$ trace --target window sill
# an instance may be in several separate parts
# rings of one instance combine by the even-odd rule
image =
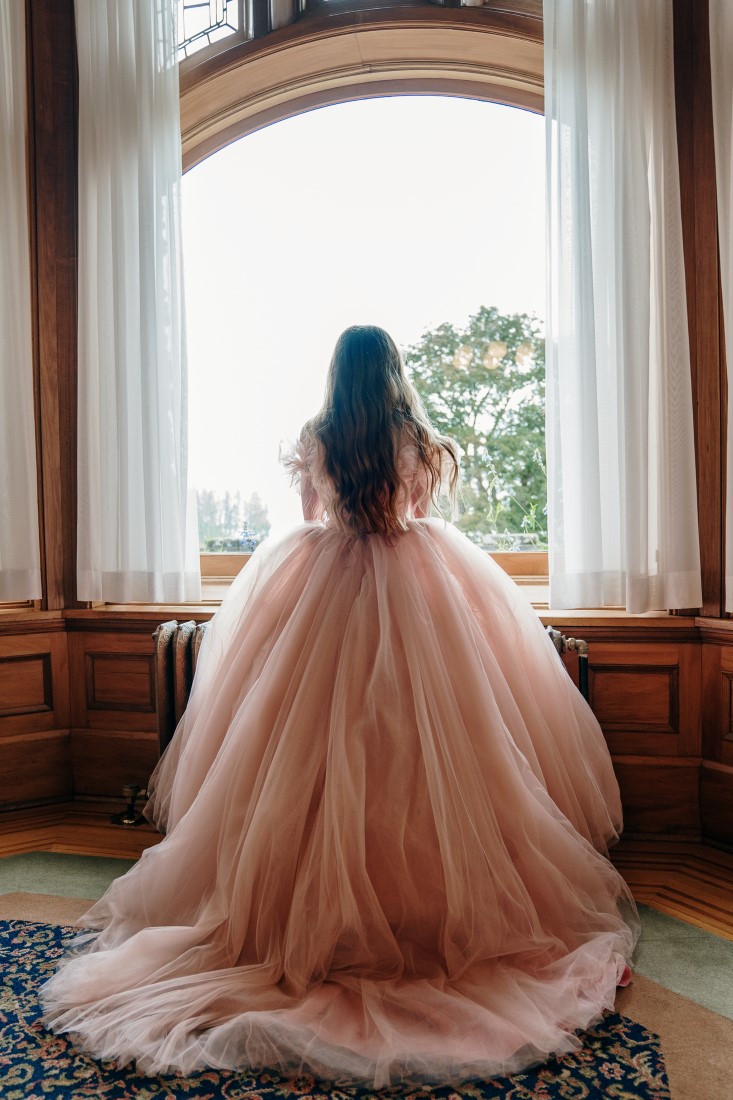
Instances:
[[[564,633],[581,635],[582,630],[607,633],[618,629],[626,638],[636,630],[648,638],[650,633],[659,639],[682,639],[685,632],[693,632],[704,622],[692,616],[677,616],[664,611],[630,614],[623,607],[558,610],[548,607],[549,588],[547,575],[540,572],[543,565],[546,570],[547,555],[540,553],[494,553],[494,558],[522,590],[534,607],[544,625],[551,625]],[[71,631],[82,630],[94,623],[97,629],[104,623],[111,629],[133,630],[143,624],[157,624],[170,618],[206,621],[213,616],[234,579],[252,555],[244,554],[202,554],[202,599],[200,603],[176,604],[98,604],[89,609],[71,609],[60,613]]]
[[[662,634],[679,638],[707,622],[691,616],[677,616],[663,611],[634,615],[628,613],[622,608],[554,610],[533,599],[533,604],[543,625],[551,625],[565,633],[579,633],[584,629],[604,631],[619,629],[625,633],[637,630],[647,635],[651,633],[661,638]],[[144,623],[157,624],[168,619],[205,621],[212,618],[220,601],[209,603],[183,604],[145,604],[99,605],[90,609],[70,610],[60,613],[70,630],[84,630],[86,625],[108,623],[111,630],[116,625],[123,630]],[[733,625],[728,621],[714,621],[722,631],[733,629]]]

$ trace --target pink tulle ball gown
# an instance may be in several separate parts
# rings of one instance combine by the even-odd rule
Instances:
[[[42,988],[46,1023],[90,1053],[152,1074],[214,1067],[302,1072],[383,1087],[406,1078],[448,1082],[510,1073],[580,1045],[576,1034],[613,1005],[617,983],[626,979],[638,925],[628,888],[603,854],[621,829],[619,795],[601,730],[559,660],[534,610],[490,557],[440,519],[408,519],[408,530],[390,542],[379,535],[352,537],[324,522],[305,522],[280,540],[262,545],[232,587],[206,634],[189,707],[154,776],[149,814],[168,830],[165,836],[81,920],[89,939]]]

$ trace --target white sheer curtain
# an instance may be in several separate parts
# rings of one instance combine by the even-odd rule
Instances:
[[[719,249],[727,366],[728,394],[725,562],[725,606],[727,611],[733,610],[733,154],[733,5],[730,0],[709,0],[712,94],[717,187]]]
[[[180,210],[181,154],[174,0],[75,0],[79,72],[79,435],[78,596],[82,600],[176,602],[201,599],[193,509],[187,506],[187,437],[186,362],[181,255]]]
[[[0,201],[0,430],[0,601],[22,601],[41,597],[41,583],[36,471],[29,250],[29,230],[27,200],[27,95],[26,82],[25,5],[14,0],[0,0]]]
[[[701,605],[691,388],[679,194],[672,56],[672,4],[667,0],[545,0],[545,106],[547,127],[548,251],[547,396],[551,606],[561,608],[623,605],[632,612]]]

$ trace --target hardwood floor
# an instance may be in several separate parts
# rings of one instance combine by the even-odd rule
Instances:
[[[111,814],[124,808],[122,798],[119,805],[76,802],[0,813],[0,857],[34,851],[43,851],[133,859],[137,859],[145,849],[159,842],[162,838],[153,827],[147,824],[133,828],[126,828],[110,824]]]
[[[733,854],[696,843],[665,840],[624,840],[613,851],[612,860],[628,882],[637,901],[733,941]],[[0,813],[0,857],[32,851],[49,851],[135,859],[147,848],[159,842],[160,835],[149,825],[127,828],[111,825],[109,818],[117,807],[99,803],[75,803]]]
[[[733,941],[733,854],[703,844],[679,841],[624,839],[612,852],[612,861],[627,881],[637,902],[645,904],[669,915]]]

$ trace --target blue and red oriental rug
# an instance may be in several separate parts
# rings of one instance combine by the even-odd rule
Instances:
[[[0,1095],[3,1100],[215,1100],[327,1100],[368,1100],[378,1094],[348,1085],[326,1085],[308,1077],[289,1079],[267,1074],[251,1075],[209,1071],[189,1077],[144,1077],[129,1069],[120,1070],[109,1064],[97,1062],[76,1051],[70,1041],[47,1032],[40,1021],[37,987],[53,970],[72,929],[46,924],[13,920],[0,922]],[[669,1100],[670,1094],[659,1037],[623,1015],[609,1013],[597,1027],[583,1034],[583,1049],[523,1074],[456,1086],[401,1086],[379,1094],[399,1100],[590,1100]]]

